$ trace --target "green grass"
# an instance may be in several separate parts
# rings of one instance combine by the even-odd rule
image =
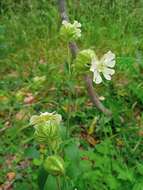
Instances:
[[[38,167],[34,165],[33,159],[39,158],[39,154],[37,150],[37,146],[32,138],[33,130],[29,125],[29,120],[30,116],[43,111],[56,111],[63,115],[63,122],[66,123],[68,102],[67,97],[68,91],[70,86],[72,92],[71,109],[71,119],[70,123],[73,136],[79,136],[83,127],[85,132],[89,127],[94,117],[98,116],[98,122],[93,137],[98,139],[102,142],[91,149],[96,153],[93,158],[99,162],[99,166],[95,166],[94,178],[90,178],[90,190],[103,189],[126,189],[141,190],[143,177],[142,166],[142,153],[143,149],[142,140],[142,136],[138,136],[138,131],[143,129],[143,117],[142,113],[143,107],[143,37],[143,1],[121,0],[104,0],[92,1],[83,0],[79,1],[73,0],[68,0],[68,10],[71,21],[78,20],[82,25],[83,36],[78,43],[81,49],[92,47],[99,56],[103,54],[108,50],[112,50],[117,56],[116,73],[112,81],[95,88],[99,94],[105,97],[104,104],[113,111],[113,119],[107,118],[89,103],[89,98],[86,92],[83,76],[73,77],[70,83],[66,80],[67,74],[66,66],[67,52],[67,48],[62,42],[59,36],[60,21],[56,1],[52,0],[48,1],[42,0],[21,1],[3,0],[0,4],[0,110],[0,129],[7,128],[1,133],[0,148],[0,185],[8,181],[6,176],[8,172],[15,172],[16,176],[13,186],[13,190],[24,190],[37,189],[36,179]],[[33,77],[45,75],[47,80],[43,85],[37,86],[33,84]],[[27,93],[32,93],[36,101],[31,105],[25,105],[23,101]],[[90,144],[84,139],[80,139],[82,145],[90,156]],[[24,91],[23,97],[19,99],[16,95],[20,91]],[[116,168],[123,164],[123,168]],[[89,179],[87,174],[84,179]],[[116,158],[112,164],[112,158]],[[113,168],[107,168],[113,164]],[[113,147],[108,149],[108,145]],[[118,181],[114,180],[118,177]],[[79,189],[83,189],[82,185]],[[105,157],[103,160],[103,153]]]

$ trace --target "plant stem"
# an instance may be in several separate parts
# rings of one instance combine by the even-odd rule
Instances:
[[[71,91],[70,87],[71,73],[71,65],[70,50],[68,46],[68,78],[67,76],[68,80],[68,109],[67,124],[67,138],[69,135],[70,122],[71,112],[70,114],[71,110],[70,108],[71,104]]]
[[[85,80],[87,88],[87,90],[93,104],[103,113],[108,116],[112,116],[112,112],[104,106],[100,100],[99,100],[98,96],[93,87],[92,80],[89,76],[85,76]],[[69,21],[69,20],[66,9],[66,1],[64,0],[58,0],[59,11],[61,18],[61,20],[65,20]],[[77,54],[78,50],[78,48],[76,44],[77,43],[72,42],[70,44],[69,42],[69,47],[73,58],[75,58]]]
[[[61,190],[60,181],[60,180],[59,176],[56,177],[57,185],[57,189],[60,190]]]

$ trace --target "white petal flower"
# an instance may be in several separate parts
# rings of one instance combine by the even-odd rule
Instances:
[[[30,124],[33,125],[37,126],[38,125],[44,123],[50,123],[54,124],[59,125],[62,120],[62,118],[60,114],[56,114],[55,112],[50,113],[48,112],[44,112],[44,113],[39,114],[41,115],[33,115],[30,120]]]
[[[101,72],[106,80],[111,80],[111,76],[115,73],[115,70],[114,69],[110,69],[114,67],[116,62],[115,61],[115,54],[110,51],[107,52],[107,53],[103,55],[103,56],[99,61],[95,56],[92,60],[90,70],[91,71],[93,72],[93,80],[96,84],[100,84],[102,82],[102,78],[101,78],[100,74]]]
[[[62,26],[60,32],[60,33],[64,40],[68,41],[72,41],[77,39],[81,37],[81,25],[78,21],[74,21],[73,24],[65,20],[62,21]]]

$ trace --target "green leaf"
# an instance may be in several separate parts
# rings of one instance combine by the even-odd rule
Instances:
[[[119,187],[119,183],[117,179],[113,176],[111,175],[107,175],[106,177],[106,181],[110,189],[111,190],[117,190]]]
[[[35,159],[36,157],[38,160],[39,156],[40,156],[38,151],[35,146],[31,146],[33,147],[29,147],[25,150],[24,155],[27,157]]]
[[[143,182],[139,181],[141,182],[136,182],[134,186],[133,185],[133,190],[143,190]]]
[[[80,172],[80,156],[78,147],[76,143],[72,141],[73,142],[71,142],[66,146],[64,150],[65,150],[65,159],[67,166],[66,172],[68,176],[72,178],[76,178],[77,174],[78,176]]]
[[[42,164],[43,160],[41,159],[39,159],[35,158],[34,160],[33,158],[33,164],[36,166],[40,166]]]
[[[143,175],[143,164],[139,163],[137,165],[137,170],[140,175]]]
[[[68,144],[65,148],[65,157],[69,160],[75,161],[75,162],[79,161],[80,158],[79,154],[79,150],[77,144],[74,142],[72,142]]]
[[[27,183],[17,183],[15,187],[13,188],[16,190],[26,190],[30,188],[30,185]]]
[[[82,171],[84,172],[89,171],[92,169],[92,162],[88,160],[81,160],[80,164],[81,170]]]
[[[119,172],[118,179],[121,179],[127,181],[133,182],[134,178],[132,170],[131,170],[127,168],[119,168],[121,169],[117,172]]]
[[[49,175],[44,186],[44,189],[42,190],[57,190],[57,184],[56,177],[54,177],[50,175]],[[40,190],[41,190],[41,189],[40,188]]]
[[[48,177],[48,173],[45,171],[43,167],[42,166],[39,170],[38,181],[39,190],[44,190],[44,187]]]

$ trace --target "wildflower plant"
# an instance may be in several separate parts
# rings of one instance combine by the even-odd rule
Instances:
[[[113,68],[115,65],[115,54],[110,51],[107,52],[107,53],[103,55],[103,56],[100,60],[96,57],[93,58],[91,64],[90,71],[94,72],[93,73],[93,80],[96,84],[100,84],[102,81],[102,79],[100,75],[101,72],[106,80],[111,80],[111,76],[115,73],[115,70]]]
[[[77,32],[77,29],[80,29],[81,25],[80,23],[76,21],[72,24],[66,20],[63,20],[60,32],[60,34],[63,38],[68,48],[68,56],[67,60],[68,68],[69,71],[67,77],[67,81],[71,81],[73,77],[73,73],[75,76],[80,73],[84,76],[85,81],[87,85],[88,93],[90,96],[93,103],[94,104],[95,104],[98,109],[107,115],[110,116],[112,115],[112,112],[104,107],[105,106],[101,103],[93,89],[93,86],[92,81],[90,77],[92,71],[93,82],[97,84],[99,84],[103,82],[102,76],[107,80],[111,80],[111,76],[115,73],[114,67],[116,62],[115,58],[115,54],[109,50],[107,53],[105,53],[101,59],[98,59],[98,57],[94,51],[94,50],[90,49],[86,49],[79,51],[76,45],[76,44],[72,42],[75,41],[81,37],[81,30]],[[72,94],[71,96],[70,91],[69,89],[68,95],[69,103],[68,107],[70,107],[70,101]],[[68,115],[68,121],[70,118],[70,109]],[[69,50],[71,51],[71,55],[69,54]],[[72,31],[70,36],[69,34],[71,30]],[[70,90],[70,86],[69,84],[69,88]],[[74,62],[75,64],[72,63]]]
[[[103,81],[101,75],[102,74],[106,80],[111,80],[111,76],[115,73],[114,67],[116,62],[115,59],[115,54],[110,51],[109,50],[106,54],[105,53],[101,59],[98,59],[96,54],[95,54],[93,50],[89,49],[87,50],[83,50],[78,53],[76,60],[76,68],[80,69],[82,72],[83,74],[83,71],[86,72],[90,71],[93,72],[93,80],[96,84],[100,84]]]
[[[81,50],[77,55],[76,60],[76,64],[75,66],[77,70],[77,72],[86,72],[90,71],[93,72],[93,80],[96,84],[100,84],[103,81],[101,75],[102,74],[106,80],[111,80],[111,76],[115,73],[115,70],[112,68],[114,67],[116,62],[115,59],[116,55],[109,50],[107,53],[105,53],[101,59],[98,59],[96,54],[95,53],[92,49],[84,49],[86,50]],[[73,24],[72,24],[65,20],[63,20],[62,25],[60,32],[60,35],[64,38],[67,43],[74,41],[80,38],[81,36],[81,24],[75,20]]]
[[[57,179],[57,184],[58,190],[62,189],[60,185],[61,181],[66,181],[67,179],[74,178],[72,173],[77,176],[77,182],[82,174],[82,166],[80,169],[79,164],[80,157],[78,145],[75,143],[75,139],[71,142],[73,143],[69,143],[71,138],[69,130],[70,124],[70,109],[68,109],[67,118],[66,135],[66,139],[62,140],[61,133],[61,123],[62,119],[61,115],[54,112],[52,113],[47,112],[32,116],[30,120],[30,124],[34,126],[35,130],[34,135],[36,141],[40,144],[44,144],[48,150],[48,154],[44,158],[42,165],[45,171],[50,175]],[[95,54],[94,50],[90,49],[86,49],[78,52],[77,57],[76,55],[75,63],[73,67],[71,67],[73,60],[69,54],[68,55],[69,72],[68,73],[67,80],[71,80],[72,69],[77,68],[74,70],[78,73],[79,72],[84,75],[85,73],[89,73],[93,72],[93,80],[96,84],[100,84],[103,80],[102,79],[102,74],[106,80],[111,80],[111,77],[115,72],[114,68],[115,64],[115,54],[110,51],[103,55],[102,59],[98,59],[96,54]],[[81,36],[81,24],[75,20],[73,24],[64,19],[60,31],[60,35],[64,40],[67,44],[67,46],[72,42],[80,38]],[[69,89],[68,95],[69,103],[68,107],[70,108],[70,102],[71,96],[70,87]],[[72,189],[75,187],[71,184],[71,188],[68,185],[68,189]],[[76,163],[78,166],[77,168]]]

